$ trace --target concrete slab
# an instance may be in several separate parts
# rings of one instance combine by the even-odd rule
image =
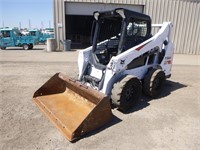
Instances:
[[[113,113],[115,116],[111,122],[102,128],[87,135],[75,143],[69,143],[64,137],[44,115],[36,106],[32,100],[33,93],[56,72],[63,72],[72,77],[76,76],[78,72],[77,65],[77,58],[78,54],[76,51],[70,52],[55,52],[49,53],[39,48],[31,51],[17,50],[0,50],[0,139],[0,149],[4,150],[17,149],[23,150],[32,149],[48,149],[66,150],[93,149],[100,150],[104,149],[127,150],[131,150],[135,149],[142,150],[180,150],[196,150],[200,149],[200,96],[200,75],[199,56],[187,55],[174,55],[174,64],[172,72],[172,77],[166,82],[166,86],[161,96],[157,99],[153,99],[143,96],[138,104],[135,108],[131,109],[129,113],[124,114],[114,108]]]

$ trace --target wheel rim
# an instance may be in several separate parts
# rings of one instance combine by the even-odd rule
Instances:
[[[24,49],[27,50],[29,48],[28,45],[24,45]]]
[[[131,108],[138,102],[141,95],[141,92],[142,88],[140,80],[133,76],[129,75],[128,76],[123,79],[123,80],[116,84],[112,90],[112,94],[111,96],[113,104],[121,110],[125,112],[126,111]]]
[[[140,90],[140,84],[138,80],[138,82],[136,81],[132,81],[134,82],[130,82],[126,85],[124,93],[124,97],[122,97],[126,103],[127,101],[129,105],[132,105],[137,100],[140,95],[141,91],[140,93],[141,88]]]
[[[127,102],[131,101],[132,97],[134,93],[134,86],[133,85],[129,87],[128,87],[125,92],[125,99]]]
[[[162,83],[160,78],[156,78],[158,79],[155,79],[154,84],[154,89],[158,90],[159,88],[160,90],[161,84]]]

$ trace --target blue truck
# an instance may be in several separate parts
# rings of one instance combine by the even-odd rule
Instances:
[[[12,28],[0,28],[0,48],[2,49],[6,49],[8,47],[23,47],[24,50],[33,49],[33,46],[38,44],[39,42],[38,40],[33,38],[34,37],[28,36],[23,36],[18,29]]]
[[[54,35],[53,34],[43,33],[39,30],[37,29],[31,29],[33,30],[29,30],[29,34],[28,35],[35,39],[39,41],[39,43],[44,43],[45,44],[48,38],[54,38]]]

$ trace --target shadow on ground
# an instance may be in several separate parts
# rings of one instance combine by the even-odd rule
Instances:
[[[133,108],[126,112],[122,112],[121,110],[122,113],[127,114],[132,113],[139,110],[143,109],[148,106],[150,105],[149,101],[154,100],[162,100],[160,99],[169,95],[174,91],[179,90],[179,89],[187,87],[187,86],[178,82],[170,81],[167,80],[165,86],[165,91],[164,89],[162,93],[159,98],[153,99],[148,97],[144,95],[141,98],[141,99],[137,105]],[[82,137],[85,138],[86,138],[96,134],[116,124],[122,121],[122,120],[115,116],[113,116],[113,118],[109,123],[98,129],[91,132],[90,132],[84,136]],[[77,140],[72,143],[79,141],[80,139]]]
[[[117,117],[113,115],[113,116],[112,120],[103,126],[93,131],[88,133],[85,135],[80,139],[78,139],[72,142],[74,143],[84,138],[86,138],[99,133],[100,132],[116,124],[122,121],[122,120]]]
[[[126,112],[122,112],[122,113],[127,114],[132,113],[139,110],[143,109],[151,104],[149,104],[149,101],[154,100],[161,100],[161,98],[165,97],[171,94],[171,92],[187,87],[187,86],[178,82],[170,81],[167,80],[165,86],[165,88],[162,93],[158,98],[154,99],[148,97],[144,95],[141,98],[141,99],[137,105],[133,108]],[[102,127],[89,133],[82,137],[85,138],[86,138],[96,134],[116,124],[122,121],[122,120],[115,116],[113,116],[113,119],[107,124],[106,124]],[[80,139],[77,140],[73,142],[76,142],[80,140]]]
[[[143,94],[140,101],[139,102],[135,107],[126,112],[122,112],[126,114],[135,112],[136,111],[140,110],[150,105],[149,101],[154,100],[164,100],[160,98],[162,98],[166,97],[172,93],[172,92],[180,89],[183,88],[187,87],[187,85],[181,84],[182,83],[167,80],[165,84],[165,86],[161,94],[158,98],[153,98],[155,99],[146,96]]]

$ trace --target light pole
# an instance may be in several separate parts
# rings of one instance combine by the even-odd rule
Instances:
[[[31,22],[29,18],[29,29],[31,29]]]

